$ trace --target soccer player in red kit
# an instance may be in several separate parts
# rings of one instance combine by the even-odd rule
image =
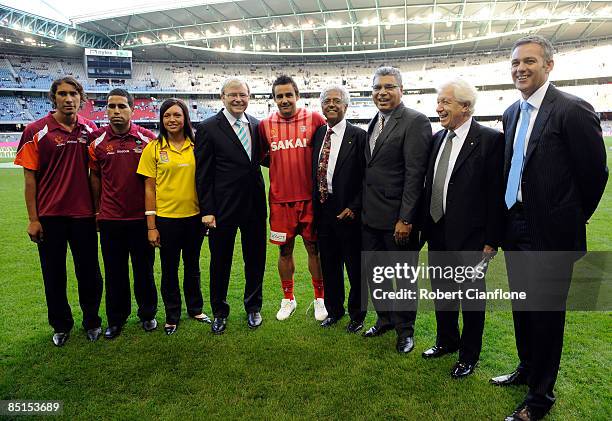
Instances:
[[[102,290],[102,282],[98,261],[96,225],[88,179],[88,135],[97,128],[94,123],[77,114],[86,99],[82,85],[73,77],[63,77],[52,82],[49,94],[54,110],[44,117],[28,125],[23,132],[14,163],[24,168],[25,186],[25,198],[29,221],[27,232],[31,240],[37,244],[39,253],[48,311],[48,322],[54,330],[53,343],[57,346],[63,346],[68,339],[74,322],[67,296],[66,252],[69,244],[72,253],[78,286],[79,303],[83,313],[82,325],[87,331],[89,341],[96,341],[101,333],[101,320],[98,314]]]
[[[263,144],[263,153],[269,156],[269,166],[270,190],[269,194],[270,210],[270,241],[280,246],[278,268],[284,294],[279,311],[276,316],[278,320],[285,320],[293,313],[297,304],[293,293],[295,268],[293,254],[295,238],[298,234],[302,236],[308,255],[308,267],[311,274],[315,297],[314,302],[315,318],[321,322],[328,316],[324,304],[324,292],[322,275],[313,225],[312,188],[312,138],[317,128],[325,124],[324,118],[319,114],[297,106],[299,91],[295,81],[289,76],[281,75],[273,82],[272,89],[273,98],[279,110],[260,122],[259,129]]]

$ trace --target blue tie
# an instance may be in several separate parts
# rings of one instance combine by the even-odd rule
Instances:
[[[247,135],[246,130],[241,120],[236,120],[235,125],[237,127],[238,131],[237,130],[237,135],[247,154],[251,159],[251,148],[248,136]]]
[[[531,105],[524,100],[521,104],[521,123],[516,141],[514,145],[513,153],[505,195],[505,200],[507,208],[510,209],[517,201],[518,190],[522,172],[524,157],[524,147],[528,128],[530,120]]]

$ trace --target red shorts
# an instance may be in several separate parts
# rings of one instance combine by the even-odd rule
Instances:
[[[270,203],[270,242],[278,245],[282,245],[299,234],[306,240],[310,242],[316,241],[316,236],[314,232],[313,220],[314,214],[313,206],[311,200],[307,201],[303,201],[282,203]]]

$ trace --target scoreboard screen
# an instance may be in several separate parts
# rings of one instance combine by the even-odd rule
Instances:
[[[89,78],[132,79],[132,52],[124,50],[87,49],[85,50],[85,67]]]

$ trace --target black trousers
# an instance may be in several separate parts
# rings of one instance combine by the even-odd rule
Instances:
[[[134,282],[134,293],[138,307],[138,316],[141,321],[150,320],[155,317],[157,309],[157,292],[153,276],[154,250],[147,241],[147,222],[143,219],[134,221],[117,221],[111,220],[99,221],[101,249],[104,263],[106,293],[105,297],[107,318],[109,326],[120,326],[125,323],[131,312],[131,298],[128,259],[131,259]]]
[[[359,219],[339,221],[337,217],[337,208],[334,197],[330,195],[324,204],[320,204],[320,210],[315,221],[317,233],[325,295],[324,301],[329,317],[340,318],[345,314],[344,303],[345,299],[344,270],[346,269],[350,285],[348,300],[348,312],[351,320],[360,322],[364,320],[367,308],[367,291],[362,291],[361,284],[361,227]]]
[[[231,309],[227,301],[227,295],[230,277],[236,234],[240,228],[243,260],[244,264],[245,283],[243,300],[246,313],[261,311],[263,297],[262,292],[263,278],[265,269],[266,253],[266,217],[256,216],[233,226],[219,226],[209,232],[209,245],[211,254],[210,267],[210,298],[212,310],[215,317],[227,318]]]
[[[72,329],[74,322],[67,296],[67,279],[66,262],[67,248],[69,244],[73,259],[78,286],[79,303],[83,314],[82,326],[87,330],[101,326],[101,319],[98,314],[102,291],[102,280],[98,260],[96,223],[94,218],[47,217],[39,217],[43,229],[44,239],[38,246],[48,311],[48,320],[55,332],[68,332]]]
[[[545,293],[548,286],[555,289],[556,294],[561,296],[564,303],[569,290],[574,263],[572,259],[554,259],[547,261],[546,255],[533,250],[533,242],[521,205],[515,207],[509,213],[506,231],[506,252],[506,264],[510,289],[514,291],[527,291],[527,298],[536,303],[525,309],[525,303],[513,302],[513,317],[517,350],[520,362],[518,367],[528,378],[529,391],[524,402],[531,407],[544,412],[548,411],[555,401],[553,389],[559,369],[562,350],[565,320],[565,311],[556,311],[538,310],[543,300],[538,300],[537,296]]]
[[[482,347],[482,339],[485,321],[486,300],[461,300],[457,298],[434,300],[437,329],[436,345],[452,349],[459,349],[459,361],[471,364],[475,364],[479,359]],[[428,267],[450,267],[454,268],[474,266],[481,260],[483,244],[480,250],[459,252],[447,251],[445,235],[444,218],[437,223],[431,221],[430,237],[428,241]],[[485,279],[477,279],[472,282],[464,279],[444,279],[437,276],[440,272],[432,271],[436,275],[431,278],[432,291],[450,292],[472,290],[486,292]],[[460,334],[458,319],[460,308],[463,316],[463,328]]]
[[[173,218],[157,217],[156,222],[160,237],[160,255],[162,275],[161,284],[161,292],[166,314],[166,324],[177,324],[180,319],[182,306],[178,275],[179,262],[182,254],[184,271],[183,284],[183,289],[188,315],[192,317],[202,313],[203,303],[200,281],[200,273],[199,258],[204,235],[204,229],[199,214],[191,217],[181,218]]]
[[[398,337],[412,337],[414,334],[414,325],[416,318],[416,311],[417,301],[413,299],[411,303],[401,303],[397,300],[395,309],[381,308],[378,301],[372,297],[378,318],[376,324],[378,327],[387,326],[394,326],[396,330]],[[375,229],[362,224],[362,251],[411,251],[408,264],[417,266],[418,262],[418,245],[412,240],[408,245],[402,246],[397,245],[394,239],[394,231],[381,230]],[[369,285],[371,294],[376,287],[388,291],[406,289],[417,291],[417,284],[405,282],[405,280],[397,280],[397,284],[394,288],[391,280],[387,280],[375,286],[371,281]],[[407,304],[411,308],[406,310]]]

